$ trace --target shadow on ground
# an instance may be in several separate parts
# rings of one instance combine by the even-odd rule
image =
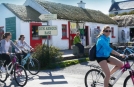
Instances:
[[[68,84],[68,82],[64,80],[66,78],[62,75],[52,75],[51,71],[47,71],[47,75],[48,73],[47,77],[45,74],[44,76],[36,75],[38,78],[34,78],[35,76],[30,77],[29,76],[28,81],[36,80],[35,79],[43,80],[45,81],[39,84],[45,85],[49,85],[52,84],[50,85],[55,84]],[[58,81],[56,81],[57,79]],[[60,80],[61,81],[59,81],[59,80]]]

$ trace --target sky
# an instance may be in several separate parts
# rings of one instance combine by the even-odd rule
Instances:
[[[98,10],[106,14],[108,14],[109,9],[111,5],[111,0],[82,0],[82,1],[86,3],[85,7],[89,9]],[[49,1],[53,2],[66,4],[75,6],[79,6],[76,4],[81,1],[81,0],[47,0],[45,1]],[[27,0],[0,0],[0,3],[10,3],[19,5],[23,5],[23,3]],[[124,0],[114,0],[117,2],[122,1],[126,1]]]

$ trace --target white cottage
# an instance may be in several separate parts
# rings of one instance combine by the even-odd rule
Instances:
[[[134,0],[124,0],[117,2],[115,1],[117,0],[111,0],[112,3],[109,10],[109,14],[113,14],[117,15],[125,12],[128,13],[134,10]]]
[[[123,16],[118,16],[112,17],[112,19],[118,22],[119,30],[119,42],[122,43],[123,43],[123,37],[124,37],[125,37],[125,42],[129,42],[133,39],[131,38],[134,38],[134,15],[121,15]],[[123,36],[122,32],[124,31],[125,31],[125,34],[123,35],[125,36]]]
[[[94,42],[94,30],[96,29],[100,30],[106,25],[110,25],[111,29],[112,29],[112,33],[110,37],[111,39],[111,43],[115,43],[118,42],[118,29],[117,22],[116,22],[101,12],[84,8],[85,7],[83,2],[78,3],[79,7],[68,5],[57,3],[41,0],[25,0],[27,1],[23,5],[5,4],[5,3],[0,5],[0,12],[3,14],[0,14],[0,26],[4,26],[4,30],[12,32],[13,36],[13,39],[17,39],[18,38],[20,34],[24,34],[26,38],[26,40],[30,45],[34,47],[37,43],[41,44],[45,42],[46,37],[42,37],[38,36],[38,26],[46,25],[46,22],[41,21],[38,17],[42,14],[57,14],[58,18],[57,20],[53,20],[49,21],[49,25],[56,25],[58,29],[58,35],[56,36],[50,36],[49,41],[50,39],[50,45],[56,46],[57,47],[63,50],[66,49],[71,49],[73,38],[74,37],[77,30],[79,29],[81,32],[82,34],[84,31],[84,38],[82,39],[85,46],[90,45]],[[85,45],[84,43],[85,41]]]

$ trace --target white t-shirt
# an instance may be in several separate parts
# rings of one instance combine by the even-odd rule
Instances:
[[[5,41],[5,46],[6,54],[9,50],[10,44],[10,41]]]

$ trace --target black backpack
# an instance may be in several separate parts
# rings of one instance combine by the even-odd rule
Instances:
[[[96,44],[90,48],[89,51],[89,57],[90,61],[95,61],[96,59]],[[99,49],[100,50],[102,47]]]

